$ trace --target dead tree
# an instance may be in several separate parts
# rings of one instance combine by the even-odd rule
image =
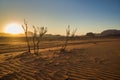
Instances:
[[[61,46],[60,52],[64,52],[65,51],[68,44],[68,42],[71,36],[72,39],[74,37],[77,30],[77,28],[74,30],[73,31],[70,36],[70,26],[69,24],[67,30],[66,28],[66,33],[65,42],[62,47]]]
[[[66,28],[66,33],[65,42],[62,47],[60,51],[63,52],[64,52],[68,43],[69,38],[70,34],[70,26],[69,24],[67,30]]]
[[[38,27],[37,26],[38,30],[38,36],[36,45],[37,49],[37,54],[39,52],[39,48],[40,40],[42,40],[43,36],[45,35],[47,31],[47,27],[40,27],[42,28]]]
[[[77,27],[76,30],[75,28],[71,34],[71,38],[75,37],[75,34],[77,30]]]
[[[35,26],[33,26],[34,31],[33,34],[33,43],[34,55],[36,52],[36,45],[37,35],[37,31]]]
[[[31,53],[30,48],[30,46],[28,34],[28,26],[26,20],[24,20],[24,25],[22,25],[22,27],[25,33],[26,40],[28,49],[28,53]]]

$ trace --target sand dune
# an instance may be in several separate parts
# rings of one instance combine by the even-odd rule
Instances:
[[[67,51],[64,53],[59,54],[58,47],[52,48],[42,49],[40,54],[37,56],[36,56],[33,54],[28,54],[24,52],[19,52],[16,54],[14,52],[5,54],[0,54],[0,80],[120,80],[120,46],[119,39],[115,39],[117,40],[103,41],[99,42],[93,41],[93,43],[81,44],[72,44],[67,47]]]

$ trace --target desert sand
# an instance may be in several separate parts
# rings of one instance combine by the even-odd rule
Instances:
[[[0,55],[0,80],[120,80],[120,39],[101,39],[100,40],[96,40],[76,41],[72,41],[68,43],[67,49],[64,53],[60,53],[59,50],[60,46],[59,45],[55,47],[54,45],[52,48],[50,44],[50,46],[46,48],[40,49],[40,54],[37,56],[33,54],[29,54],[23,51],[10,52],[2,53]],[[47,43],[51,43],[50,41]]]

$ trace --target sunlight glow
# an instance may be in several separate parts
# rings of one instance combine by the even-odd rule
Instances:
[[[6,27],[4,32],[7,33],[13,34],[17,34],[24,33],[24,32],[20,24],[16,23],[10,23],[12,24],[8,24]]]

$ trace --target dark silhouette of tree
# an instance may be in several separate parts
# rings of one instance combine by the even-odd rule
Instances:
[[[27,46],[28,48],[28,52],[31,53],[30,48],[30,46],[28,34],[28,26],[26,20],[24,18],[24,25],[22,25],[22,27],[25,33]]]
[[[42,41],[43,36],[47,33],[47,27],[37,27],[38,29],[38,35],[36,47],[37,47],[37,55],[39,51],[39,44],[41,39]]]
[[[36,45],[37,35],[37,31],[35,26],[33,26],[33,31],[34,29],[33,36],[33,45],[34,53],[36,53]]]

